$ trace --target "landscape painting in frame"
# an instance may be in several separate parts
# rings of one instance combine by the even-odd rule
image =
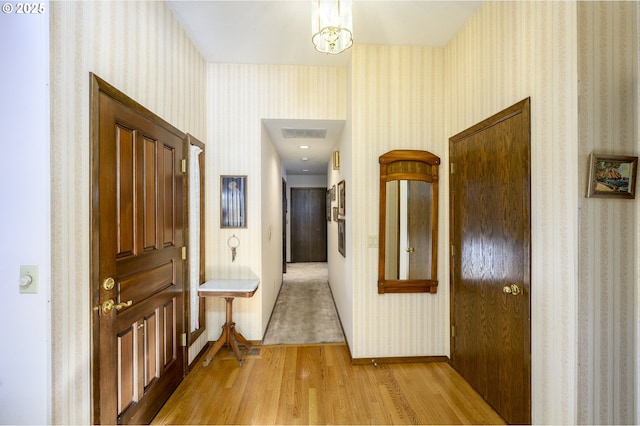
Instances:
[[[590,154],[589,171],[589,177],[587,197],[616,198],[622,198],[631,199],[635,198],[636,176],[638,157],[597,154]]]

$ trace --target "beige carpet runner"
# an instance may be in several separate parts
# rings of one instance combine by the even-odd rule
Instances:
[[[263,345],[296,344],[336,343],[344,342],[344,337],[328,282],[327,263],[292,263],[287,265],[287,271],[284,275],[282,286],[263,341]]]

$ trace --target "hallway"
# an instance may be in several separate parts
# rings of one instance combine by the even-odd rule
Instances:
[[[301,262],[287,264],[287,272],[283,274],[283,282],[263,340],[263,345],[289,344],[343,343],[345,339],[328,282],[328,266],[326,262]]]

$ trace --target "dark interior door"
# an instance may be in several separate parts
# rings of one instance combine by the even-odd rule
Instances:
[[[326,188],[291,188],[291,262],[327,262],[326,208]]]
[[[159,119],[102,81],[94,78],[92,94],[97,115],[93,120],[94,138],[92,181],[93,198],[92,211],[92,296],[94,305],[93,328],[93,386],[94,422],[108,424],[140,424],[149,423],[185,375],[184,351],[180,341],[184,331],[185,306],[183,302],[184,280],[184,261],[182,257],[184,242],[184,192],[181,168],[184,135]]]
[[[450,139],[451,178],[450,183],[451,278],[452,364],[477,391],[510,423],[531,423],[530,332],[530,125],[529,98]]]

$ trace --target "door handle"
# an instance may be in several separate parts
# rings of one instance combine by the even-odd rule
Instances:
[[[416,250],[415,249],[414,247],[409,247],[405,249],[407,251],[405,252],[412,253]]]
[[[104,314],[109,314],[113,309],[120,310],[126,307],[130,307],[132,304],[132,300],[126,301],[128,302],[120,303],[116,304],[113,300],[114,299],[109,299],[102,304],[102,310]]]
[[[502,290],[506,294],[511,294],[512,296],[516,296],[521,293],[521,291],[520,287],[516,284],[512,284],[510,285],[504,286]]]

